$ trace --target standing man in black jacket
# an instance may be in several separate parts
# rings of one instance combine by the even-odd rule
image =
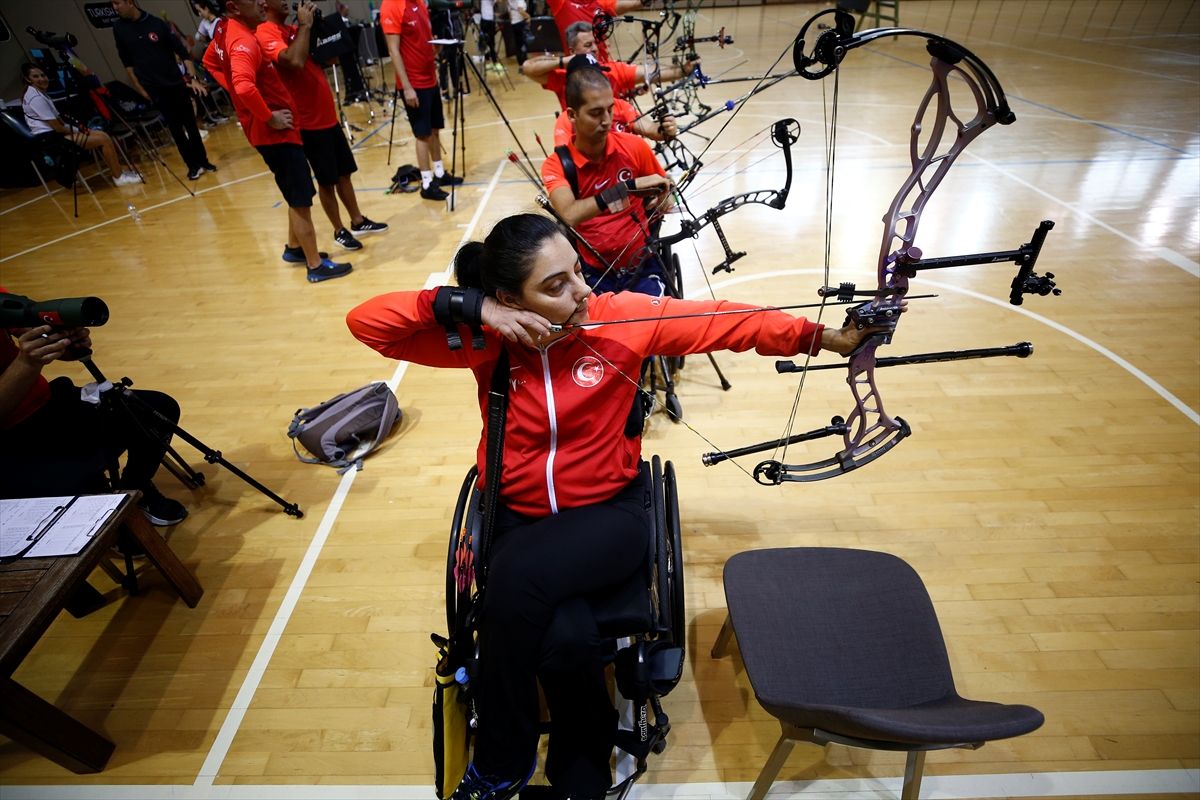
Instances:
[[[120,17],[113,28],[118,54],[138,92],[153,102],[162,115],[187,166],[189,179],[196,180],[205,172],[215,172],[216,168],[209,161],[196,121],[196,115],[192,103],[192,92],[207,94],[207,89],[198,78],[192,58],[185,45],[164,20],[152,16],[138,7],[135,0],[111,0]],[[186,84],[176,61],[177,55],[191,78]]]

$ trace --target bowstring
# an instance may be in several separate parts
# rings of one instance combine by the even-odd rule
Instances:
[[[840,82],[840,70],[835,68],[831,104],[827,95],[826,83],[822,81],[822,95],[826,157],[825,209],[824,286],[830,286],[833,202],[835,179],[838,102]],[[819,348],[819,337],[814,336],[807,353],[785,429],[776,448],[779,458],[772,458],[782,463],[786,461],[788,442],[792,435],[811,360]],[[828,298],[828,292],[822,292],[822,299],[817,313],[816,324],[821,324]]]
[[[744,170],[739,170],[723,175],[724,170],[713,175],[708,182],[697,188],[695,192],[699,195],[703,194],[704,190],[713,190],[735,178],[747,174],[754,168],[760,164],[776,156],[775,152],[768,152],[766,155],[747,165]]]
[[[784,441],[792,428],[809,363],[819,344],[818,338],[814,336],[813,341],[806,356],[805,369],[802,373],[799,387],[788,423],[788,432],[783,436]],[[640,382],[633,379],[570,329],[567,332],[586,347],[602,361],[610,366],[625,380],[635,386],[638,391],[642,391]],[[829,265],[829,233],[832,210],[830,206],[832,194],[832,185],[830,180],[827,187],[826,242],[825,284],[828,285]],[[741,110],[747,104],[741,103],[730,115],[719,130],[707,143],[705,147],[696,158],[697,162],[702,158],[733,121]],[[678,422],[682,424],[690,431],[719,453],[725,453],[725,450],[717,445],[701,433],[682,418],[678,418]],[[754,88],[757,89],[772,73],[782,59],[793,48],[791,43],[780,54],[756,84]],[[612,260],[605,274],[611,270],[633,243],[632,240],[623,247],[616,258]],[[734,459],[728,459],[740,470],[753,480],[757,481],[749,471]],[[654,395],[649,395],[654,404],[662,408],[670,414],[669,409]],[[644,225],[649,229],[650,221],[654,214],[661,214],[661,202],[659,207],[649,214]],[[818,312],[817,321],[819,326],[826,299],[822,298],[821,306]],[[836,96],[837,78],[835,74],[835,97],[834,108],[836,120]],[[661,71],[658,80],[661,87]],[[786,445],[783,452],[786,454]],[[656,53],[656,59],[660,54]],[[833,170],[829,170],[831,176]],[[682,193],[678,196],[682,199]],[[710,283],[710,293],[712,288]]]
[[[632,378],[593,347],[572,329],[566,329],[569,335],[584,346],[625,380],[634,386],[636,391],[651,399],[654,405],[660,407],[669,415],[672,420],[681,424],[711,447],[718,452],[724,453],[725,451],[693,427],[682,417],[676,417],[658,398],[656,393],[645,392],[642,388],[640,382]],[[731,459],[730,461],[753,480],[753,475],[744,467]]]
[[[713,165],[720,164],[722,169],[714,171],[710,168],[705,180],[698,187],[693,187],[689,184],[686,188],[691,189],[697,193],[701,192],[716,180],[722,177],[723,172],[749,156],[751,152],[758,148],[757,144],[744,153],[738,154],[737,151],[747,144],[771,131],[775,123],[772,123],[762,129],[753,133],[717,158]],[[721,164],[722,159],[731,157],[733,158],[726,164]]]

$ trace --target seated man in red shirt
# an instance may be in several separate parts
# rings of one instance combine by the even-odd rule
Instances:
[[[295,123],[299,129],[307,159],[317,181],[321,204],[334,229],[334,241],[345,250],[359,250],[363,245],[353,236],[387,231],[388,225],[366,219],[360,212],[350,175],[358,169],[353,154],[339,123],[332,94],[323,70],[310,56],[310,42],[315,6],[308,0],[303,1],[297,11],[297,26],[285,24],[290,10],[289,0],[267,0],[267,21],[255,28],[255,35],[268,59],[277,65],[279,74],[297,106]],[[351,216],[350,230],[343,225],[338,204],[339,196]]]
[[[640,114],[637,108],[625,100],[614,96],[612,130],[623,133],[632,133],[651,140],[660,141],[678,136],[678,126],[673,116],[666,116],[661,121],[648,114]],[[554,143],[556,147],[572,141],[575,135],[575,128],[570,116],[565,113],[560,113],[556,120],[554,131]],[[568,77],[577,69],[588,65],[597,66],[597,61],[589,55],[574,56],[567,63],[566,73]]]
[[[189,513],[182,504],[161,494],[151,481],[166,451],[171,433],[155,430],[153,419],[133,419],[126,413],[109,414],[104,407],[82,400],[79,388],[65,376],[48,383],[41,371],[55,360],[76,361],[72,348],[91,349],[89,329],[57,330],[48,325],[0,332],[0,437],[5,443],[0,455],[0,498],[59,496],[107,492],[112,490],[103,472],[128,450],[127,463],[121,475],[121,488],[142,490],[139,506],[153,525],[164,526],[181,522]],[[180,418],[180,408],[172,397],[159,392],[136,390],[137,397],[175,423]]]
[[[407,114],[416,142],[416,154],[422,180],[421,198],[444,201],[449,195],[441,190],[442,186],[462,184],[462,178],[454,176],[445,170],[442,160],[439,134],[444,122],[440,93],[438,88],[431,21],[428,10],[423,0],[382,0],[379,18],[395,73],[397,89],[402,91]]]
[[[616,61],[609,61],[601,57],[591,24],[579,22],[568,27],[565,36],[568,43],[567,55],[592,55],[605,70],[615,95],[622,98],[633,97],[647,87],[650,82],[673,81],[691,73],[700,63],[700,59],[687,62],[681,66],[651,62],[651,73],[656,71],[662,74],[647,74],[645,65],[634,65]],[[550,56],[544,55],[531,58],[522,65],[522,74],[556,94],[564,110],[568,107],[565,98],[566,73],[564,56]]]
[[[577,0],[547,0],[547,4],[563,39],[564,52],[571,53],[568,31],[571,26],[578,23],[584,23],[591,29],[597,11],[601,11],[612,17],[623,15],[650,6],[653,0]],[[599,42],[599,59],[607,61],[609,57],[605,43]]]
[[[312,198],[315,194],[299,131],[294,124],[296,105],[273,65],[264,55],[253,31],[266,20],[265,6],[254,0],[226,0],[227,17],[217,22],[212,42],[204,54],[204,67],[230,95],[245,137],[258,151],[272,173],[288,207],[289,225],[288,238],[283,257],[289,263],[306,263],[308,282],[318,282],[344,276],[352,270],[350,263],[335,263],[318,250],[311,214]]]
[[[648,211],[667,202],[672,183],[646,143],[641,137],[612,131],[613,91],[603,72],[593,66],[574,69],[566,87],[568,113],[576,131],[573,141],[557,148],[543,164],[542,175],[553,208],[570,225],[614,268],[610,272],[584,247],[580,252],[585,279],[596,293],[631,290],[662,297],[665,292],[659,263],[645,251],[649,226]],[[647,202],[633,192],[654,190],[655,195]]]

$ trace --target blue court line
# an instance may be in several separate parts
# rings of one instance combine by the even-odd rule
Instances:
[[[1009,94],[1008,96],[1026,103],[1067,117],[1076,120],[1135,139],[1159,146],[1190,157],[1195,158],[1196,156],[1185,151],[1157,141],[1101,123],[1087,120],[1083,118],[1055,108],[1018,96]]]
[[[1007,96],[1066,117],[1141,141],[1148,143],[1182,154],[1195,159],[1195,155],[1166,144],[1101,123],[1090,121],[1067,112],[1014,95],[1007,94]],[[928,65],[910,61],[878,50],[870,47],[865,47],[867,51],[879,56],[897,61],[922,70],[927,69]]]
[[[350,148],[353,150],[359,147],[376,134],[384,127],[391,124],[393,120],[389,118],[389,120],[380,124],[379,126],[364,137],[357,143]]]

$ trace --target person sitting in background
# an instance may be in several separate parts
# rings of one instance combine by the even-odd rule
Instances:
[[[49,84],[49,78],[40,67],[31,63],[21,65],[22,80],[28,85],[22,100],[22,109],[30,130],[43,146],[51,139],[63,138],[82,150],[89,151],[99,149],[116,185],[123,186],[141,182],[142,178],[137,172],[122,168],[112,139],[106,133],[68,124],[60,117],[53,103],[46,94]]]
[[[163,495],[151,481],[166,451],[171,433],[156,429],[154,421],[121,412],[109,415],[104,407],[82,400],[80,388],[65,376],[48,383],[41,371],[51,362],[77,360],[73,350],[91,348],[89,329],[54,330],[50,325],[33,328],[8,330],[0,338],[0,434],[5,442],[0,458],[0,497],[9,498],[104,493],[112,490],[103,472],[128,450],[127,462],[120,479],[120,488],[141,490],[140,508],[154,526],[167,526],[180,522],[189,514],[182,504]],[[178,422],[180,409],[176,401],[165,393],[137,390],[136,396],[173,422]]]
[[[656,141],[672,138],[678,135],[678,126],[673,116],[666,116],[659,120],[649,114],[641,114],[631,103],[614,96],[612,130],[624,133],[631,133]],[[554,131],[554,143],[556,147],[571,142],[575,135],[575,127],[570,114],[560,113],[556,120]],[[575,56],[567,62],[566,74],[568,78],[577,69],[587,67],[601,68],[593,57],[586,55]]]
[[[650,6],[652,1],[634,0],[547,0],[547,4],[562,37],[565,52],[571,53],[571,37],[568,32],[575,24],[584,23],[590,31],[597,12],[602,12],[611,17],[617,17]],[[605,61],[609,58],[606,44],[602,42],[598,44],[597,57]]]
[[[613,92],[603,72],[593,65],[573,70],[566,88],[568,115],[575,127],[575,138],[565,146],[557,146],[542,165],[542,177],[555,211],[592,245],[606,263],[595,263],[595,257],[586,248],[579,253],[583,277],[596,293],[631,290],[661,298],[666,291],[659,259],[645,248],[652,223],[649,213],[656,208],[665,212],[670,201],[668,193],[673,184],[643,138],[612,130]],[[640,195],[652,189],[656,196],[645,199]]]
[[[567,28],[564,35],[567,46],[567,55],[591,55],[605,72],[612,86],[614,95],[620,98],[628,98],[640,93],[652,82],[673,81],[691,73],[700,62],[698,58],[680,66],[669,64],[663,65],[657,60],[650,63],[650,74],[645,65],[634,65],[618,61],[606,60],[598,47],[590,22],[575,22]],[[523,74],[557,96],[564,111],[567,107],[565,93],[567,56],[542,55],[531,58],[522,65]]]

